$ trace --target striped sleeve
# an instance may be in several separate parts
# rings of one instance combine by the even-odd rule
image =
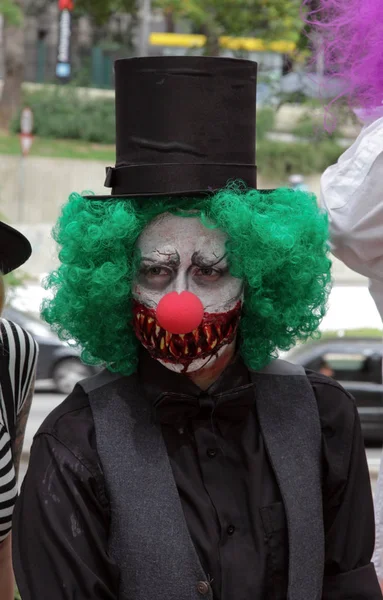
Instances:
[[[4,319],[0,319],[0,467],[0,542],[6,537],[11,528],[12,514],[17,495],[17,482],[12,457],[12,451],[11,440],[15,434],[17,418],[22,409],[33,381],[37,359],[37,345],[30,334],[17,325]]]
[[[3,359],[8,363],[8,374],[7,389],[3,390],[3,397],[6,394],[13,399],[14,411],[14,422],[16,422],[17,416],[20,412],[27,397],[29,389],[35,373],[38,352],[36,343],[32,336],[18,325],[10,321],[4,319],[0,319],[0,330]]]

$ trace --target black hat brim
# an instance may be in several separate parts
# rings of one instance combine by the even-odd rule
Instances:
[[[140,199],[162,198],[181,197],[179,198],[188,197],[208,197],[219,190],[212,191],[202,190],[193,191],[187,190],[189,191],[181,191],[170,193],[158,193],[134,194],[122,194],[114,195],[116,194],[98,195],[83,195],[85,199],[95,200]],[[273,189],[257,189],[255,190],[262,194],[269,194],[275,191],[274,187]]]
[[[118,194],[96,195],[84,195],[84,198],[96,200],[103,200],[124,198],[127,199],[147,199],[159,197],[165,198],[168,197],[188,197],[211,196],[214,191],[200,190],[193,191],[187,190],[189,191],[182,191],[163,193],[158,193],[158,192],[139,194],[140,193],[130,194]]]
[[[27,261],[31,255],[32,251],[30,243],[26,237],[18,231],[5,223],[0,221],[0,272],[5,275],[19,267]]]

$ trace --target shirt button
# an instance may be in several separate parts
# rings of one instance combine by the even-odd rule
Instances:
[[[208,582],[204,581],[199,581],[197,585],[197,591],[202,595],[206,595],[209,593],[210,589],[210,585]]]
[[[217,449],[213,448],[209,448],[207,451],[207,455],[211,458],[215,457],[217,453]]]
[[[227,529],[227,534],[231,536],[232,535],[233,535],[235,531],[235,527],[233,525],[229,525]]]

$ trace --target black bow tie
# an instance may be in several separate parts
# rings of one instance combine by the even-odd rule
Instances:
[[[236,422],[244,420],[247,416],[254,401],[253,384],[250,383],[222,393],[210,394],[203,392],[197,396],[180,393],[170,392],[165,392],[158,397],[153,405],[156,422],[163,424],[168,424],[180,426],[193,419],[219,419],[232,422]]]

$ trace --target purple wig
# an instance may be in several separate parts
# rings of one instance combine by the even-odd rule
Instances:
[[[329,106],[341,97],[345,97],[354,108],[360,108],[370,112],[383,105],[383,0],[319,0],[319,9],[309,11],[304,20],[313,28],[314,35],[322,36],[326,70],[345,81],[344,90],[331,102]],[[313,5],[310,0],[304,0],[303,4],[304,10]]]

